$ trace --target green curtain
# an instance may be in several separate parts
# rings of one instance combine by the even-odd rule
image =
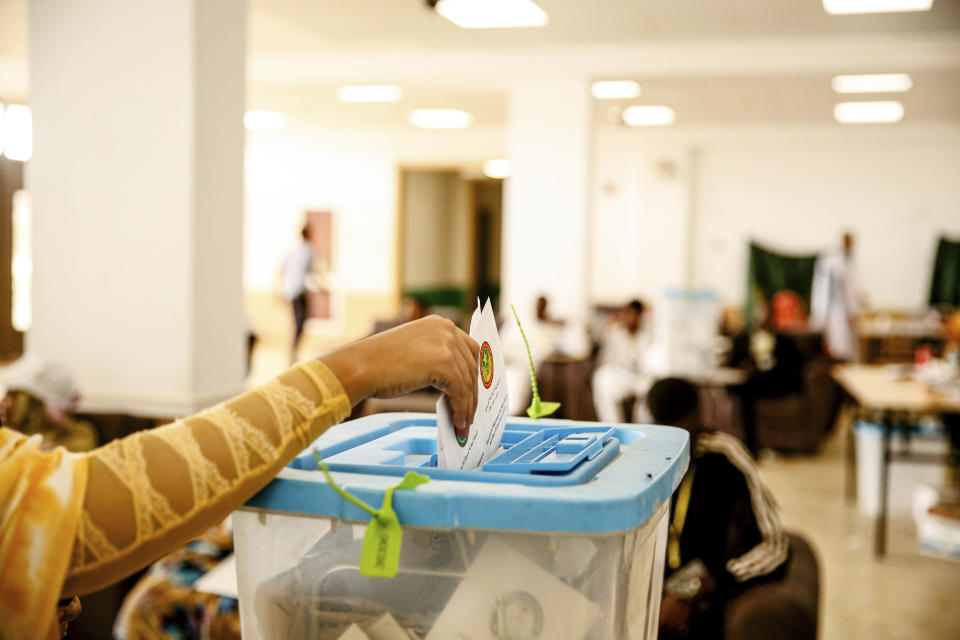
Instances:
[[[420,298],[429,307],[446,307],[463,308],[465,304],[466,292],[463,287],[451,286],[441,286],[432,288],[408,289],[404,290],[404,296]]]
[[[788,289],[798,294],[803,300],[809,313],[810,298],[814,271],[817,255],[791,255],[774,252],[755,243],[751,242],[749,249],[745,319],[747,327],[753,326],[754,306],[758,300],[764,300],[768,305],[773,295],[782,289]]]
[[[952,241],[941,235],[939,241],[933,271],[929,300],[930,306],[944,306],[960,307],[960,241]]]

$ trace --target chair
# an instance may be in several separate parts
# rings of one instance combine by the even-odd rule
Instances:
[[[781,640],[813,640],[817,639],[819,620],[819,569],[817,557],[807,541],[799,535],[789,534],[790,553],[783,578],[762,582],[749,587],[728,603],[724,621],[724,640],[765,640],[772,637]]]

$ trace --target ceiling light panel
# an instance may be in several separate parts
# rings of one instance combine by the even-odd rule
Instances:
[[[826,12],[833,15],[875,13],[922,11],[927,11],[931,9],[934,0],[823,0],[823,7]]]
[[[531,0],[441,0],[434,6],[437,13],[460,27],[468,29],[531,27],[545,26],[550,18],[541,7]]]
[[[472,125],[473,119],[472,115],[465,111],[457,109],[419,109],[410,112],[410,123],[417,127],[431,129],[449,129],[466,128]]]
[[[349,86],[343,86],[338,89],[338,97],[341,102],[396,102],[403,96],[400,87],[393,85],[351,85]]]
[[[667,106],[657,105],[635,105],[625,108],[622,115],[623,122],[629,126],[660,126],[673,124],[675,120],[675,113],[673,109]]]
[[[835,105],[834,110],[834,116],[837,121],[844,124],[883,123],[893,123],[898,122],[904,117],[904,107],[900,101],[867,101],[865,102],[842,102]]]
[[[638,97],[642,91],[639,83],[629,80],[618,80],[616,81],[598,81],[593,83],[591,87],[591,92],[594,98],[599,99],[630,99]]]
[[[506,159],[492,159],[484,162],[482,168],[484,175],[492,179],[504,179],[512,176],[512,163]]]
[[[833,77],[831,85],[835,92],[843,94],[858,93],[870,93],[903,92],[909,91],[913,85],[910,75],[905,73],[893,73],[891,74],[842,75]]]

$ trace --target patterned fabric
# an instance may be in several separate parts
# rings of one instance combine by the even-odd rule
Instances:
[[[238,600],[193,590],[195,582],[232,552],[233,546],[230,528],[224,523],[211,529],[200,538],[156,562],[145,576],[141,578],[126,598],[114,626],[114,640],[238,640],[240,636]]]
[[[294,367],[269,383],[207,411],[160,428],[136,433],[85,454],[71,454],[60,448],[48,453],[41,450],[39,436],[28,438],[9,429],[0,429],[0,621],[0,640],[23,640],[55,636],[55,605],[58,597],[87,594],[117,581],[190,540],[224,518],[268,482],[288,462],[321,433],[350,414],[350,402],[336,377],[318,360]]]
[[[701,454],[709,452],[723,454],[743,475],[749,492],[752,511],[763,540],[740,557],[730,559],[727,563],[727,570],[737,581],[742,582],[771,573],[786,561],[788,553],[788,541],[782,527],[776,503],[764,484],[759,472],[749,452],[740,440],[723,432],[703,433],[697,438],[696,451]]]
[[[55,618],[56,606],[67,569],[76,524],[79,520],[86,477],[86,460],[59,447],[51,452],[42,448],[42,435],[27,436],[3,427],[0,431],[0,622],[0,640],[52,639],[60,636]]]

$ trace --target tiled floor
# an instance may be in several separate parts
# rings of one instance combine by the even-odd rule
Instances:
[[[943,638],[960,639],[960,564],[924,556],[917,552],[912,519],[892,519],[888,532],[888,555],[880,561],[873,556],[873,519],[863,516],[853,504],[844,500],[844,424],[838,428],[819,455],[811,457],[766,457],[760,462],[763,475],[781,506],[785,527],[806,535],[818,553],[821,565],[821,616],[820,637],[825,640]]]

